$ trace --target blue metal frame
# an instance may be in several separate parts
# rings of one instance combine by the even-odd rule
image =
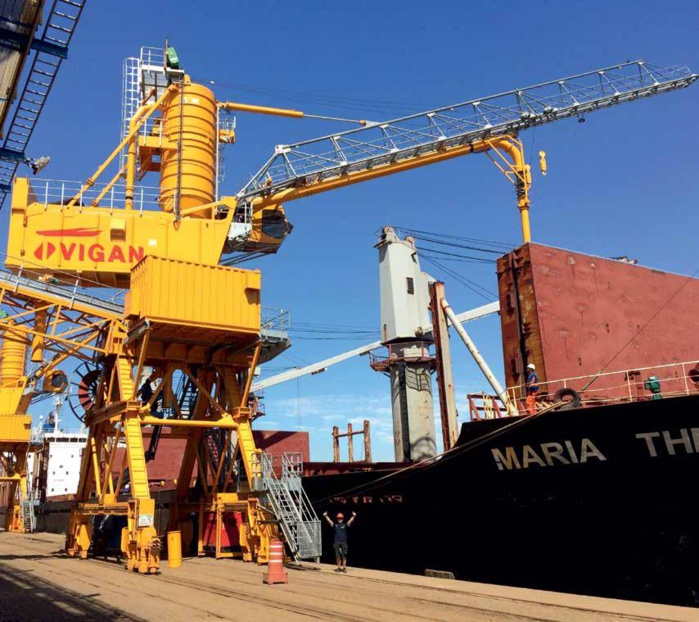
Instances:
[[[24,152],[8,149],[4,147],[0,147],[0,159],[11,162],[24,162],[26,159]]]
[[[5,19],[0,20],[0,40],[0,46],[16,50],[28,56],[33,50],[34,54],[33,62],[25,80],[23,89],[14,108],[14,112],[3,143],[0,147],[0,208],[10,190],[19,163],[27,161],[25,149],[32,135],[54,82],[62,61],[67,58],[67,51],[75,29],[87,0],[54,0],[44,22],[43,32],[36,31],[33,36],[18,33],[8,28],[6,24],[14,24],[28,28],[32,27]]]
[[[13,31],[1,25],[0,26],[0,46],[21,52],[26,49],[28,44],[30,49],[35,51],[42,52],[58,57],[62,59],[67,59],[67,47],[53,43],[27,35]]]

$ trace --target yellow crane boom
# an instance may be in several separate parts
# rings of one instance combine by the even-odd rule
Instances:
[[[294,144],[277,146],[274,154],[237,194],[238,208],[252,224],[250,236],[255,237],[255,217],[259,211],[299,198],[472,153],[499,151],[501,156],[496,163],[515,185],[522,222],[523,241],[528,242],[531,236],[528,213],[530,180],[520,144],[516,139],[518,133],[529,128],[572,117],[583,119],[585,114],[620,104],[687,87],[698,78],[685,66],[664,68],[638,60],[428,111],[381,123],[367,123],[365,127]],[[243,231],[241,250],[246,250]],[[542,159],[542,173],[546,163]]]
[[[128,287],[130,268],[148,254],[208,265],[233,262],[251,252],[274,253],[291,230],[281,203],[473,153],[488,153],[515,186],[524,242],[531,238],[529,219],[531,178],[517,134],[529,128],[686,87],[698,78],[686,67],[660,67],[639,60],[379,123],[360,122],[360,128],[277,148],[273,156],[235,196],[218,196],[219,144],[235,142],[235,127],[224,125],[222,115],[232,110],[299,118],[307,115],[300,111],[217,101],[211,89],[191,81],[181,69],[165,65],[160,86],[156,80],[134,111],[120,144],[84,184],[68,187],[47,182],[42,186],[18,178],[13,193],[7,266],[15,271],[27,267],[60,279],[78,279],[85,285]],[[122,150],[127,154],[123,168],[106,184],[95,183]],[[150,171],[159,174],[159,189],[150,189],[138,183]]]

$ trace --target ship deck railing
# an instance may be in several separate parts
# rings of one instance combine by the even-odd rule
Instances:
[[[699,360],[687,361],[624,369],[538,382],[540,389],[536,396],[537,404],[543,406],[552,402],[557,392],[563,389],[574,389],[579,395],[581,404],[588,407],[619,403],[637,402],[646,400],[699,394]],[[526,385],[521,384],[507,388],[508,398],[516,405],[518,414],[527,414],[525,405]],[[507,411],[502,408],[495,412],[489,410],[489,415],[479,418],[493,418],[507,415]],[[651,384],[657,388],[654,392],[650,387]]]

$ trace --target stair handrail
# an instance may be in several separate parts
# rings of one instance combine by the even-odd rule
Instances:
[[[321,551],[321,536],[320,527],[321,523],[302,485],[303,461],[301,452],[283,452],[282,457],[282,478],[293,481],[295,485],[287,486],[300,516],[300,527],[303,531],[307,541],[313,547],[313,551],[303,557],[320,557]]]

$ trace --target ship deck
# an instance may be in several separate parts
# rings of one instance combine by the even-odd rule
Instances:
[[[91,559],[84,561],[67,558],[61,554],[63,536],[45,533],[25,535],[2,532],[0,536],[0,619],[5,620],[117,620],[121,622],[165,619],[171,622],[202,620],[277,620],[281,622],[312,619],[352,622],[404,620],[408,622],[425,620],[470,622],[535,620],[576,622],[647,621],[682,621],[697,620],[699,613],[694,609],[588,597],[352,568],[344,575],[335,574],[331,565],[309,565],[303,570],[289,569],[289,584],[269,586],[262,584],[262,567],[237,561],[206,559],[186,559],[180,569],[168,569],[164,563],[162,573],[156,576],[143,576],[127,572],[118,563]]]

